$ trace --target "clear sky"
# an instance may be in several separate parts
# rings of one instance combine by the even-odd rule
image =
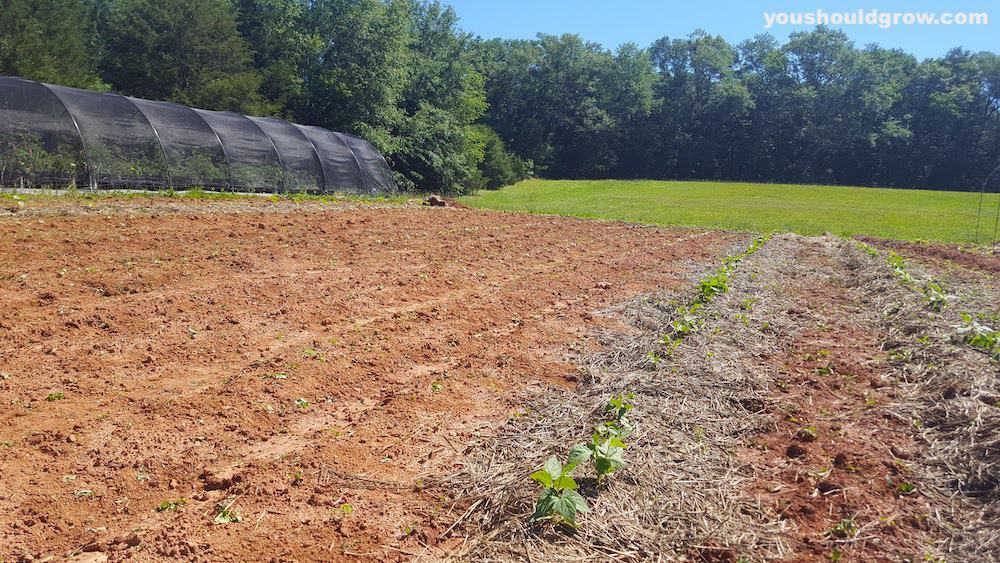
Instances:
[[[810,26],[776,25],[766,30],[764,12],[806,12],[821,9],[827,12],[856,11],[860,9],[887,12],[932,12],[937,13],[984,12],[989,16],[988,25],[897,25],[887,29],[866,25],[830,25],[846,32],[859,48],[871,42],[909,52],[921,59],[944,55],[951,47],[961,47],[973,51],[987,50],[1000,53],[1000,0],[956,0],[948,2],[923,0],[805,0],[700,0],[680,1],[656,0],[442,0],[456,9],[464,30],[483,37],[532,38],[539,32],[551,34],[575,33],[611,48],[630,41],[646,47],[659,37],[682,37],[699,28],[715,35],[720,35],[734,44],[762,33],[770,33],[783,42],[791,31],[813,28]]]

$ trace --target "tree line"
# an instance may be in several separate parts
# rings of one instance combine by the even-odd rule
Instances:
[[[462,30],[455,12],[446,5],[426,0],[0,0],[0,73],[206,108],[280,117],[361,135],[380,148],[405,188],[452,193],[499,187],[533,174],[561,178],[663,178],[838,184],[976,190],[1000,160],[1000,56],[954,49],[942,57],[920,61],[905,52],[870,45],[859,49],[842,32],[825,28],[793,33],[784,44],[765,34],[735,45],[700,30],[681,38],[661,38],[647,48],[627,43],[612,51],[576,35],[539,35],[533,40],[480,39]]]

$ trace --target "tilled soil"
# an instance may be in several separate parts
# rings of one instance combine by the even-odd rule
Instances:
[[[926,277],[920,263],[910,263],[914,282],[902,284],[883,256],[870,257],[845,239],[777,235],[728,274],[729,288],[699,310],[697,328],[670,346],[663,338],[676,339],[680,308],[694,302],[706,270],[693,269],[692,284],[683,290],[641,296],[607,311],[630,328],[607,327],[597,332],[604,347],[587,356],[588,372],[580,387],[535,400],[526,417],[511,421],[496,438],[484,440],[459,483],[470,507],[465,532],[472,538],[464,555],[473,560],[595,561],[676,559],[699,561],[1000,561],[996,470],[1000,453],[994,430],[1000,427],[998,363],[955,337],[960,311],[995,307],[996,280],[979,272],[937,278],[959,297],[940,311],[929,309],[920,290]],[[552,522],[528,523],[538,489],[523,477],[551,455],[564,459],[571,445],[588,440],[593,426],[607,419],[606,402],[617,393],[634,393],[626,468],[594,488],[592,466],[579,467],[575,473],[590,507],[576,532]]]
[[[435,484],[461,466],[468,444],[490,434],[541,391],[577,384],[576,354],[591,329],[614,322],[591,313],[643,293],[680,287],[691,268],[702,268],[742,238],[735,234],[450,209],[300,206],[226,202],[150,205],[130,200],[92,212],[61,203],[52,214],[36,207],[0,218],[0,403],[0,560],[39,560],[50,556],[80,560],[335,560],[362,557],[378,560],[436,557],[458,548],[462,538],[439,537],[460,515]]]
[[[935,503],[917,487],[920,478],[915,464],[922,459],[921,447],[908,420],[901,420],[884,407],[902,395],[901,381],[888,363],[880,332],[850,289],[856,282],[850,253],[845,253],[845,242],[827,238],[795,239],[786,242],[791,259],[776,271],[761,271],[778,285],[783,311],[798,328],[781,340],[779,349],[765,358],[774,376],[769,412],[774,417],[775,430],[747,438],[748,449],[740,456],[754,464],[761,479],[755,483],[754,493],[765,500],[790,524],[788,534],[795,560],[893,561],[933,555],[943,538],[931,517]]]
[[[995,360],[954,338],[960,311],[995,319],[998,289],[995,256],[943,245],[872,241],[907,258],[915,283],[902,285],[885,262],[835,237],[776,236],[729,274],[729,290],[705,305],[698,330],[670,349],[662,341],[701,279],[750,240],[739,234],[358,201],[132,199],[29,198],[0,206],[0,484],[0,560],[431,560],[452,557],[521,560],[787,560],[800,561],[1000,560],[996,504],[999,371]],[[587,439],[610,395],[635,392],[629,466],[599,486],[585,467],[578,474],[591,508],[575,534],[549,523],[527,524],[538,489],[526,476],[547,458]],[[931,276],[955,297],[942,312],[928,310],[920,287]]]

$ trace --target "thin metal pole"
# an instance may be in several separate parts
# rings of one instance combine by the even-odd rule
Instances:
[[[997,244],[998,238],[997,239],[998,231],[998,225],[1000,225],[1000,191],[998,191],[997,206],[997,211],[995,219],[994,230],[992,242],[991,246],[995,249]]]
[[[980,192],[979,204],[978,206],[976,228],[975,243],[977,246],[979,243],[979,235],[984,195],[985,186],[986,184],[985,182],[981,185]]]

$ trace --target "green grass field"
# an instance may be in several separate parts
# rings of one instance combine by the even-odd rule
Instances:
[[[620,181],[528,180],[503,189],[460,198],[460,203],[477,208],[629,221],[642,223],[755,231],[759,232],[790,231],[806,234],[832,233],[845,235],[860,234],[907,240],[931,240],[962,243],[974,243],[979,193],[825,186],[707,182],[653,181]],[[980,243],[991,241],[999,194],[987,194],[984,204]]]

